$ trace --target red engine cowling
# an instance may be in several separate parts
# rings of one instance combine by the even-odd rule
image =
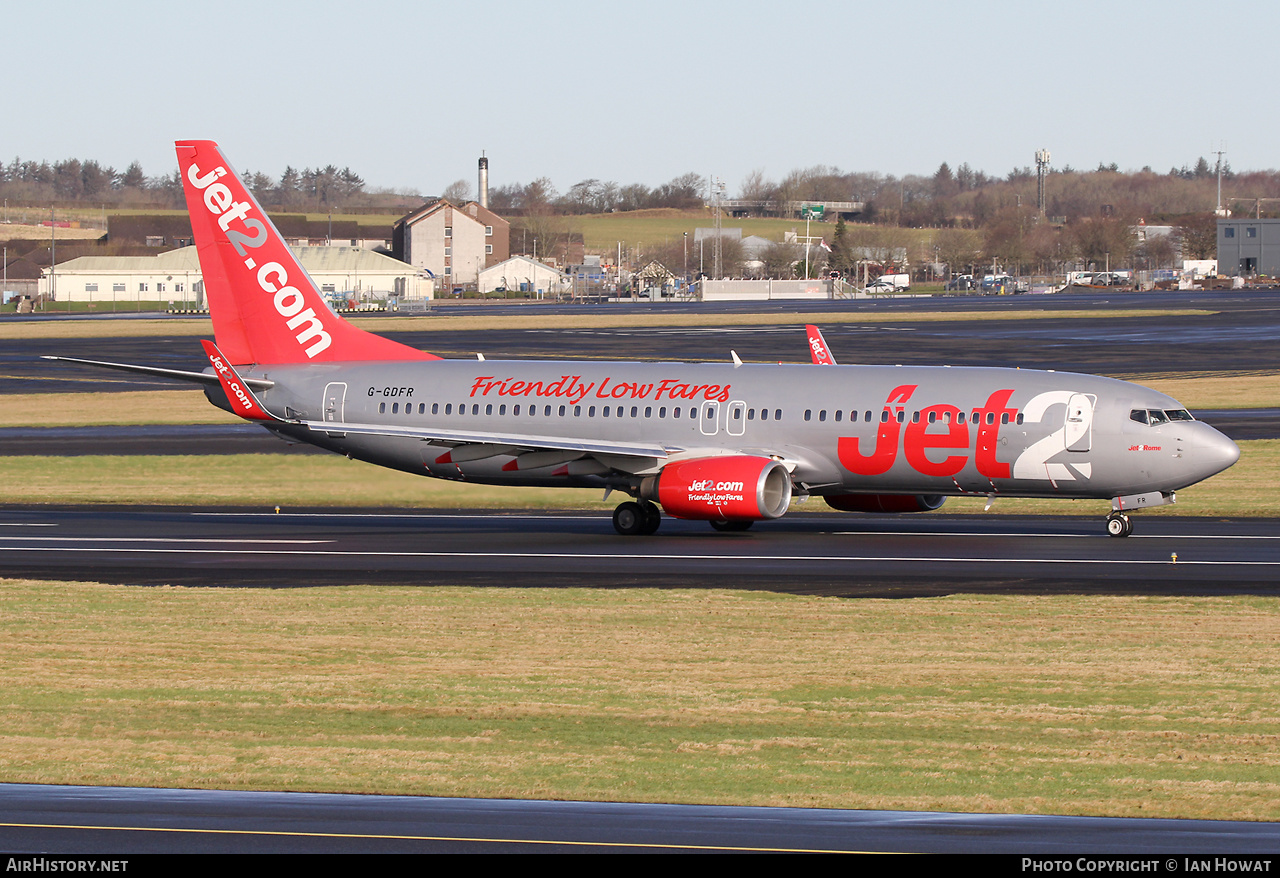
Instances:
[[[904,513],[932,511],[941,507],[946,500],[946,495],[899,495],[845,494],[825,496],[825,501],[832,507],[840,511],[875,513]]]
[[[788,510],[792,491],[790,476],[784,465],[773,459],[753,456],[728,456],[680,461],[668,465],[655,477],[645,480],[641,490],[641,497],[659,502],[667,513],[678,518],[719,521],[749,521],[778,518]]]

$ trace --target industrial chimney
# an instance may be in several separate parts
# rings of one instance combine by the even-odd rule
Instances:
[[[479,160],[478,175],[478,184],[479,202],[481,206],[487,209],[489,205],[488,178],[488,159],[482,154]]]

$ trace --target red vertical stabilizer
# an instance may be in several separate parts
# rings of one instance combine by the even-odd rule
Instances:
[[[218,347],[232,364],[271,364],[346,361],[426,360],[439,358],[355,327],[330,310],[317,289],[264,211],[212,141],[177,141],[177,156]]]

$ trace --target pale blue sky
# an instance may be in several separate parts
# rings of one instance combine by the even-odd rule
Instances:
[[[1102,162],[1166,172],[1224,145],[1235,170],[1276,168],[1280,131],[1273,101],[1280,4],[1250,0],[1217,7],[1201,2],[1055,2],[980,0],[969,2],[668,2],[617,4],[567,0],[467,2],[177,2],[20,3],[5,11],[7,83],[0,160],[94,158],[121,170],[136,158],[150,176],[172,171],[174,139],[218,139],[236,167],[277,175],[287,166],[348,165],[374,187],[412,188],[433,195],[458,178],[473,181],[480,150],[488,152],[493,186],[549,176],[561,192],[585,177],[656,185],[688,171],[723,178],[732,194],[746,174],[757,167],[776,180],[795,168],[824,163],[848,171],[932,174],[943,160],[1001,176],[1048,147],[1056,167],[1092,168]]]

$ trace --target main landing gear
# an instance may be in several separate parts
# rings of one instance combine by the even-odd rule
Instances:
[[[1113,537],[1127,537],[1133,532],[1133,524],[1129,517],[1122,512],[1116,511],[1110,514],[1106,520],[1106,528],[1109,535]]]
[[[661,522],[661,513],[657,505],[649,501],[643,500],[638,502],[628,501],[618,505],[613,514],[613,524],[617,532],[622,535],[648,535],[656,532]]]

